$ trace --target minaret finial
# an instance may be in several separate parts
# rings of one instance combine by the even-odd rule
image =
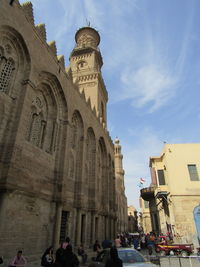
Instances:
[[[90,26],[90,22],[89,19],[88,21],[86,17],[86,23],[89,28]]]

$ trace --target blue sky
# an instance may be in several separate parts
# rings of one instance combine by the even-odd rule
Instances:
[[[150,174],[148,165],[150,156],[155,156],[160,154],[164,141],[168,143],[198,143],[200,138],[200,18],[199,14],[200,6],[200,0],[100,0],[32,0],[35,17],[35,24],[46,23],[48,41],[56,40],[58,54],[64,54],[67,66],[69,55],[75,45],[74,36],[77,30],[86,25],[86,21],[90,21],[90,25],[99,31],[101,38],[100,47],[104,62],[102,72],[109,96],[108,108],[108,129],[113,140],[117,135],[120,140],[124,157],[125,182],[128,204],[139,208],[139,189],[138,185],[140,177],[147,179],[144,186],[148,186],[150,182]]]

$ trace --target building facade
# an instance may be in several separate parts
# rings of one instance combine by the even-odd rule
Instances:
[[[124,190],[116,192],[118,179],[115,175],[115,164],[114,145],[107,129],[106,106],[109,97],[100,71],[103,63],[99,47],[100,37],[97,31],[89,27],[80,28],[75,35],[76,45],[71,54],[69,68],[65,68],[64,56],[57,55],[56,45],[54,41],[46,43],[46,32],[44,24],[35,25],[32,6],[30,2],[20,5],[18,1],[1,0],[0,13],[0,219],[0,250],[6,260],[15,254],[17,249],[22,249],[32,263],[40,258],[45,248],[52,244],[56,249],[66,236],[70,237],[74,246],[82,243],[86,246],[92,245],[97,238],[100,242],[106,238],[112,239],[116,235],[118,218],[123,225],[125,224],[117,206],[117,193],[125,199]],[[119,205],[126,205],[124,200]],[[126,206],[120,208],[126,210]]]
[[[152,230],[156,232],[170,234],[173,239],[178,242],[192,242],[197,245],[197,231],[194,219],[194,209],[200,204],[200,165],[199,161],[200,155],[200,144],[166,144],[160,156],[150,158],[150,164],[152,184],[149,188],[145,188],[141,190],[141,195],[143,199],[149,201],[152,226]]]
[[[139,227],[142,231],[142,232],[146,234],[151,232],[152,230],[151,220],[149,206],[149,202],[145,200],[143,200],[140,196],[140,207],[141,211],[139,215]]]
[[[138,227],[138,213],[135,207],[133,206],[128,206],[128,232],[131,233],[138,232],[139,228]]]

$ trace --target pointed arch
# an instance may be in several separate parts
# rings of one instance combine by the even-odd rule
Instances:
[[[31,112],[32,116],[29,129],[28,136],[28,140],[37,146],[49,153],[55,153],[58,141],[59,134],[61,134],[61,130],[63,123],[67,122],[68,115],[67,112],[67,103],[61,86],[56,76],[46,72],[41,72],[38,78],[38,82],[37,86],[35,90],[35,95],[32,102]]]
[[[102,136],[101,138],[100,136],[98,149],[99,157],[99,178],[98,176],[99,182],[99,187],[100,203],[104,208],[108,200],[107,190],[108,192],[107,181],[107,152],[105,142]]]
[[[96,140],[94,132],[92,128],[90,126],[87,131],[86,154],[86,158],[88,169],[88,195],[88,208],[90,209],[95,208],[95,204],[96,186]]]
[[[75,206],[78,207],[81,205],[82,182],[82,178],[83,160],[83,148],[84,132],[84,128],[83,121],[81,115],[78,110],[75,110],[72,117],[71,122],[71,147],[74,151],[75,157],[75,187],[74,194]]]
[[[9,26],[5,25],[1,25],[0,28],[0,98],[4,103],[4,113],[10,116],[3,116],[1,124],[1,130],[0,139],[1,149],[0,158],[6,156],[7,160],[12,157],[12,149],[7,150],[6,143],[9,143],[10,148],[14,144],[17,133],[16,129],[18,127],[21,116],[26,90],[24,90],[26,87],[23,82],[29,79],[30,72],[31,68],[31,60],[29,52],[26,44],[23,38],[20,33],[13,28]],[[7,125],[9,125],[10,132],[7,131]],[[9,117],[13,118],[11,123]],[[9,97],[10,98],[16,101],[10,101]]]
[[[14,97],[20,93],[19,87],[22,87],[21,82],[29,78],[29,76],[31,65],[31,61],[29,53],[26,45],[24,40],[19,32],[9,26],[4,25],[0,27],[0,92],[4,92]]]

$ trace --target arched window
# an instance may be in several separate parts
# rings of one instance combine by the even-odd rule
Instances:
[[[32,116],[32,120],[30,132],[29,139],[30,142],[35,145],[39,147],[42,147],[43,143],[45,130],[46,124],[46,122],[42,119],[42,115],[40,113],[39,115],[35,113]]]
[[[12,58],[9,58],[7,59],[2,56],[1,55],[1,59],[0,78],[0,91],[4,91],[4,92],[8,90],[10,85],[13,74],[15,64]]]

